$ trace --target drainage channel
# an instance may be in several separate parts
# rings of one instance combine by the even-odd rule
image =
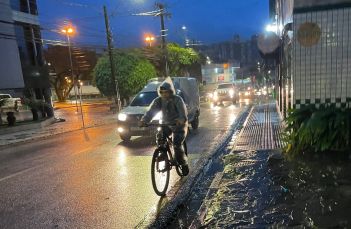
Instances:
[[[213,199],[219,192],[221,181],[228,180],[228,173],[224,167],[222,158],[228,154],[235,155],[241,160],[232,164],[233,170],[242,174],[245,179],[229,182],[235,187],[232,192],[238,192],[234,195],[245,196],[248,190],[251,197],[244,197],[250,199],[249,204],[253,206],[247,209],[239,207],[243,204],[240,200],[235,199],[236,204],[227,206],[229,212],[223,214],[236,215],[235,219],[230,217],[233,224],[240,225],[247,225],[247,219],[254,220],[251,223],[263,226],[270,225],[270,220],[277,219],[286,222],[287,218],[274,215],[261,209],[266,203],[273,204],[275,201],[280,191],[279,187],[275,187],[270,179],[271,175],[267,173],[268,169],[268,160],[272,155],[274,149],[278,149],[284,145],[281,141],[279,132],[283,129],[279,116],[276,109],[276,104],[260,104],[252,108],[245,122],[243,122],[243,128],[235,132],[226,147],[222,149],[213,160],[211,165],[194,188],[187,204],[168,228],[198,228],[204,225],[208,213],[209,200]],[[231,196],[227,202],[233,202]],[[265,187],[261,192],[260,187]],[[243,219],[238,221],[238,216]],[[260,205],[260,209],[255,208]],[[234,205],[235,210],[231,209]]]
[[[234,133],[230,141],[227,145],[227,147],[223,147],[213,160],[210,167],[208,169],[204,174],[202,178],[196,185],[192,192],[187,205],[179,214],[177,218],[168,228],[172,229],[187,228],[198,228],[194,225],[202,225],[205,215],[205,207],[203,201],[216,193],[218,189],[218,185],[221,180],[223,174],[222,172],[224,168],[222,162],[222,157],[230,152],[233,144],[234,144],[240,133],[240,129]]]

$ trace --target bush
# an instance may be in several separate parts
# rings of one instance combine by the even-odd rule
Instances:
[[[328,150],[339,151],[348,149],[349,144],[350,114],[350,109],[341,109],[334,107],[321,105],[317,110],[313,104],[299,109],[293,109],[288,111],[288,117],[283,120],[287,125],[287,127],[283,133],[283,141],[287,142],[286,152],[292,154],[296,154],[304,150],[313,148],[315,152],[320,151],[322,152]]]

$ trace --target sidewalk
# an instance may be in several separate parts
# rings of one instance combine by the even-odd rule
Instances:
[[[279,132],[283,129],[275,103],[257,105],[253,107],[241,130],[236,132],[227,146],[221,150],[208,171],[203,176],[194,189],[188,202],[170,228],[313,228],[351,228],[349,204],[351,204],[351,184],[349,163],[339,164],[312,162],[303,159],[285,160],[280,149],[283,145],[280,139]]]
[[[58,111],[55,116],[58,118],[62,118],[66,120],[65,122],[59,122],[43,128],[23,131],[18,132],[10,134],[0,135],[0,146],[8,145],[25,141],[30,140],[47,137],[55,135],[69,132],[77,130],[82,129],[81,113],[75,114],[73,109],[63,109]],[[87,112],[83,110],[84,114],[85,127],[87,128],[105,125],[108,124],[113,124],[117,123],[117,115],[110,111],[108,107],[101,107],[98,112]]]
[[[113,105],[114,103],[114,101],[113,100],[101,99],[83,99],[82,102],[82,106],[102,105]],[[59,109],[66,108],[76,107],[76,103],[75,100],[68,100],[68,101],[61,103],[55,102],[53,103],[54,109],[55,110]],[[77,106],[79,107],[80,106],[79,99],[77,102]]]

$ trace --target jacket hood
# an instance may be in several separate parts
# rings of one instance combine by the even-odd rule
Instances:
[[[167,89],[173,93],[173,95],[177,95],[176,94],[173,83],[170,77],[167,77],[165,81],[162,82],[164,83],[160,83],[162,84],[158,87],[157,91],[159,96],[161,96],[160,92],[160,88],[163,87],[167,88]]]

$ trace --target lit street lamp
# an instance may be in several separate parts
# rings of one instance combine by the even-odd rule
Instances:
[[[72,28],[69,28],[65,29],[60,30],[64,33],[66,33],[68,41],[69,53],[70,57],[71,69],[71,77],[74,84],[74,86],[73,84],[75,94],[76,102],[76,112],[78,113],[77,96],[76,88],[75,85],[76,87],[74,80],[73,66],[72,59],[70,44],[70,38],[69,34],[73,33],[73,29]]]
[[[149,42],[150,47],[151,47],[151,43],[154,39],[154,37],[150,36],[152,37],[148,36],[144,39]]]

